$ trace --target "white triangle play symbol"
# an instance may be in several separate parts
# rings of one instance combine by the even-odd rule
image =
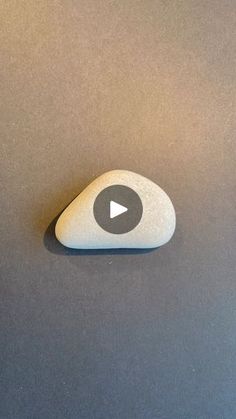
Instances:
[[[114,201],[110,201],[110,217],[111,219],[116,217],[128,211],[128,208],[123,206],[124,205],[118,204],[118,203]]]

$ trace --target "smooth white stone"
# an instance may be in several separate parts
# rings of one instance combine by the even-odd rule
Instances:
[[[113,170],[102,175],[97,178],[82,191],[64,211],[59,218],[56,225],[55,232],[57,239],[65,246],[70,248],[85,249],[137,248],[153,248],[158,247],[168,242],[174,233],[176,224],[176,219],[174,207],[169,197],[159,186],[148,179],[138,174],[124,170]],[[122,185],[127,186],[137,192],[143,204],[143,214],[140,223],[130,232],[123,234],[113,234],[105,231],[98,225],[94,217],[93,208],[94,202],[99,193],[107,187],[114,185]]]

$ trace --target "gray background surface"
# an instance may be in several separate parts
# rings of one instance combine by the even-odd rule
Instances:
[[[236,4],[234,0],[198,1],[110,0],[23,1],[13,0],[0,3],[1,29],[1,112],[1,213],[0,350],[1,384],[0,419],[78,418],[83,419],[236,419],[236,208],[235,204],[236,182],[235,160],[236,108]],[[136,171],[158,183],[172,197],[177,213],[177,230],[172,242],[156,251],[142,254],[87,253],[64,250],[54,239],[52,220],[92,179],[106,171],[118,168]]]

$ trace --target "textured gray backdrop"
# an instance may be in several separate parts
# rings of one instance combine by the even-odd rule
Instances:
[[[236,419],[236,193],[236,0],[126,0],[4,1],[0,3],[1,87],[1,192],[0,369],[0,419]],[[173,240],[166,246],[150,253],[119,254],[67,251],[58,244],[53,235],[53,219],[96,176],[116,167],[136,171],[158,183],[172,197],[177,213],[177,229]]]

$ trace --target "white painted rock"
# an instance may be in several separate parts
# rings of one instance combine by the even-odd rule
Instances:
[[[140,248],[155,248],[167,243],[171,238],[174,232],[176,224],[175,210],[169,197],[160,187],[148,179],[138,174],[123,170],[115,170],[106,173],[97,178],[81,193],[75,199],[64,211],[58,219],[55,230],[56,237],[66,247],[82,249]]]

